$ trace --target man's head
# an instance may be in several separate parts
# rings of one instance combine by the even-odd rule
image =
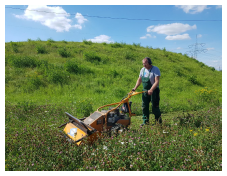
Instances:
[[[146,69],[150,69],[152,65],[152,62],[150,58],[149,57],[145,57],[143,60],[143,65]]]

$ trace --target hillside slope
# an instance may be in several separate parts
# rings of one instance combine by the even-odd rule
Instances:
[[[217,104],[221,104],[222,86],[222,73],[186,55],[179,54],[159,49],[146,48],[142,47],[138,44],[128,45],[124,43],[105,44],[107,43],[78,42],[54,41],[50,39],[47,41],[39,41],[15,42],[5,43],[5,97],[6,103],[17,104],[23,102],[32,102],[38,105],[67,103],[74,104],[82,101],[92,104],[93,110],[102,105],[120,101],[135,85],[140,69],[143,67],[142,62],[143,57],[150,57],[154,65],[160,68],[161,74],[160,84],[161,96],[161,100],[160,105],[163,112],[186,110],[195,110],[210,105]],[[141,103],[141,96],[132,97],[134,111],[140,111]],[[139,86],[138,91],[142,90],[142,86]]]

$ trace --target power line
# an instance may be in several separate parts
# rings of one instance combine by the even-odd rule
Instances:
[[[111,19],[116,20],[126,20],[141,21],[223,21],[221,20],[200,20],[196,19],[188,20],[170,20],[164,19],[166,20],[154,19],[138,19],[124,18],[108,17],[99,16],[85,15],[80,15],[83,16],[95,18]],[[66,14],[72,16],[72,15],[76,15],[77,14],[69,13],[60,13],[52,12],[42,11],[36,10],[26,9],[18,8],[10,7],[6,7],[4,8],[8,8],[20,10],[25,10],[39,12],[49,13],[62,14]]]

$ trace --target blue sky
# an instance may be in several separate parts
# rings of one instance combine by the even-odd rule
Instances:
[[[216,1],[218,5],[47,5],[5,5],[5,42],[27,41],[29,39],[36,40],[39,38],[45,41],[50,38],[56,41],[61,41],[61,40],[81,42],[84,40],[90,40],[94,42],[104,42],[109,43],[114,42],[131,44],[135,43],[145,47],[159,48],[174,52],[185,54],[195,57],[200,61],[209,66],[215,67],[217,70],[222,69],[222,7],[220,2]]]

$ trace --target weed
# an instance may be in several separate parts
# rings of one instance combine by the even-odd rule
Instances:
[[[111,43],[110,46],[113,48],[122,48],[123,46],[124,45],[116,42],[115,43]]]
[[[26,56],[22,57],[24,56],[13,56],[15,57],[11,57],[9,60],[9,62],[10,62],[12,66],[20,68],[25,67],[29,67],[33,68],[37,66],[37,60],[34,58]]]
[[[85,60],[86,60],[92,63],[99,63],[101,61],[101,57],[98,56],[98,54],[97,56],[95,52],[85,52],[84,55]]]
[[[11,47],[14,52],[17,53],[19,52],[18,48],[18,44],[14,42],[11,41],[10,44]]]
[[[48,53],[44,45],[37,45],[36,48],[38,54],[44,54]]]
[[[92,43],[92,41],[83,40],[83,43],[87,45],[91,45]]]
[[[46,41],[49,42],[54,43],[55,41],[51,38],[50,38]]]
[[[38,37],[36,41],[43,41]]]
[[[71,56],[71,55],[70,51],[66,51],[68,50],[64,47],[65,48],[60,48],[58,51],[58,52],[61,56],[66,58]]]
[[[92,103],[90,99],[85,99],[81,101],[77,101],[76,104],[76,110],[77,116],[81,116],[82,114],[82,117],[88,117],[90,114],[91,113],[93,112]]]
[[[189,81],[193,84],[198,84],[197,77],[198,76],[192,75],[188,77],[188,81]]]
[[[30,76],[27,80],[27,84],[25,85],[24,86],[24,91],[27,92],[31,92],[38,89],[42,86],[46,86],[45,85],[41,78],[37,75],[32,75],[34,76]]]
[[[124,56],[126,60],[131,60],[131,61],[135,60],[135,56],[134,56],[133,52],[129,51],[126,51],[125,54],[125,56]]]
[[[47,78],[50,83],[59,84],[62,86],[63,84],[67,84],[70,78],[68,72],[65,71],[61,69],[56,69],[56,66],[55,69],[51,69],[47,71]]]
[[[68,61],[64,64],[64,66],[67,72],[74,73],[75,74],[80,73],[80,70],[77,63],[74,61],[70,61],[72,60]]]
[[[141,44],[139,43],[135,44],[137,43],[133,43],[133,46],[137,47],[141,47]]]

